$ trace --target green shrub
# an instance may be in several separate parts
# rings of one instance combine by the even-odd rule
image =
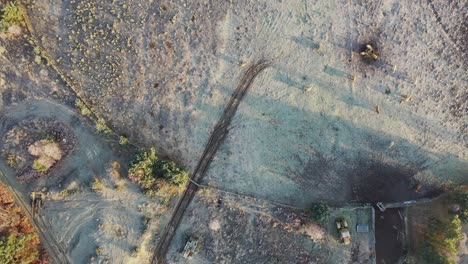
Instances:
[[[162,160],[157,157],[155,148],[151,148],[149,152],[144,151],[136,155],[136,156],[130,165],[129,174],[130,179],[138,184],[149,193],[156,193],[158,180],[163,180],[167,183],[181,188],[187,184],[189,177],[189,173],[179,168],[178,168],[174,162]],[[162,185],[161,181],[158,185]]]
[[[70,197],[69,196],[74,194],[78,192],[78,190],[76,189],[65,189],[63,190],[59,193],[59,196],[62,198]]]
[[[445,264],[454,264],[453,256],[457,251],[458,244],[463,237],[462,230],[461,221],[456,214],[447,220],[443,220],[432,218],[426,230],[423,242],[420,249],[420,257],[422,263]]]
[[[34,160],[32,168],[38,172],[41,173],[45,174],[48,170],[47,166],[43,164],[37,159],[35,160]]]
[[[159,160],[154,164],[155,175],[156,173],[157,177],[160,177],[165,179],[170,183],[176,185],[179,187],[185,186],[187,183],[189,177],[188,172],[185,171],[178,168],[174,162]]]
[[[119,143],[120,145],[124,145],[128,144],[129,141],[128,138],[124,137],[125,136],[120,136],[119,139]]]
[[[9,154],[7,158],[7,164],[12,168],[16,168],[18,164],[18,157],[16,155],[10,154]]]
[[[16,263],[20,263],[24,264],[31,263],[36,260],[39,255],[39,251],[36,249],[31,249],[27,247],[28,241],[35,238],[35,235],[32,234],[23,236],[19,236],[11,234],[9,236],[0,236],[0,263],[11,264]]]
[[[325,223],[328,221],[330,214],[329,210],[329,206],[324,202],[320,202],[320,203],[313,205],[311,209],[312,214],[312,218],[316,221],[321,223]]]
[[[90,114],[91,114],[91,110],[79,99],[76,99],[75,104],[75,106],[79,109],[81,114],[85,116],[86,116]]]
[[[96,130],[101,133],[108,134],[112,132],[110,128],[106,125],[105,120],[101,118],[100,117],[97,121],[96,126]]]
[[[158,160],[155,149],[151,148],[149,152],[141,152],[135,156],[130,165],[129,174],[130,180],[139,184],[143,189],[148,190],[154,188],[156,182],[156,178],[154,174],[153,169],[155,164]]]
[[[24,26],[25,24],[23,14],[21,10],[18,6],[16,2],[8,2],[3,8],[0,13],[0,31],[3,32],[7,31],[9,27],[15,25],[19,25]]]
[[[94,177],[94,179],[91,185],[92,190],[96,191],[94,192],[98,192],[102,190],[103,190],[104,186],[104,185],[101,179],[97,177]]]

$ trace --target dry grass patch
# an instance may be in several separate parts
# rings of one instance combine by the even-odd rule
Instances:
[[[58,161],[62,158],[62,152],[60,148],[59,144],[51,140],[40,140],[29,146],[28,150],[31,155],[38,157],[33,164],[33,169],[41,173],[45,173]]]

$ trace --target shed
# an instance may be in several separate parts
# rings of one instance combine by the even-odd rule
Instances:
[[[369,232],[369,226],[367,225],[362,224],[358,224],[356,230],[357,228],[357,232],[360,233],[365,233]]]

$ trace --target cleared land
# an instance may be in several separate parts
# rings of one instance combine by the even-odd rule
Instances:
[[[130,147],[124,148],[107,143],[104,138],[100,138],[86,127],[79,116],[69,109],[48,101],[28,101],[9,109],[8,113],[1,117],[1,132],[8,130],[24,120],[53,120],[69,128],[75,138],[74,149],[67,158],[61,161],[46,175],[29,178],[25,185],[18,182],[21,176],[1,162],[2,180],[12,188],[18,197],[17,201],[22,205],[33,221],[46,248],[53,260],[58,263],[98,263],[102,262],[121,263],[141,263],[141,261],[148,261],[151,256],[147,248],[153,237],[154,230],[160,221],[164,221],[167,207],[163,206],[159,198],[146,196],[138,187],[120,175],[125,169],[132,152]],[[29,194],[33,191],[45,191],[46,195],[44,206],[36,217],[31,217]],[[115,155],[115,148],[122,150],[123,156]],[[125,164],[122,168],[117,164]]]
[[[356,224],[368,224],[372,226],[372,208],[352,208],[332,209],[329,222],[322,225],[311,220],[312,216],[310,211],[279,206],[260,200],[245,198],[215,190],[196,196],[187,210],[175,235],[167,256],[167,263],[305,263],[369,263],[375,254],[372,227],[368,233],[355,233]],[[335,222],[337,217],[345,217],[348,221],[353,239],[353,246],[347,246],[340,244]],[[196,254],[191,260],[183,258],[181,252],[189,237],[199,238],[199,246]]]
[[[74,260],[149,262],[172,212],[146,196],[122,176],[126,191],[119,192],[107,170],[113,161],[119,160],[124,175],[130,153],[92,133],[87,120],[68,113],[78,96],[118,134],[141,146],[156,146],[160,155],[195,173],[211,133],[247,68],[260,58],[272,61],[274,65],[256,78],[233,118],[228,133],[206,172],[202,184],[232,192],[305,208],[321,200],[339,206],[352,202],[390,202],[436,196],[448,182],[457,184],[468,183],[467,123],[468,105],[466,50],[466,5],[458,1],[433,0],[410,3],[393,0],[371,1],[248,1],[184,1],[160,0],[142,1],[102,0],[64,1],[38,0],[25,2],[35,41],[24,27],[13,27],[0,34],[0,110],[8,115],[2,119],[2,133],[7,134],[13,126],[24,127],[21,120],[45,117],[66,124],[78,139],[75,149],[62,160],[53,165],[49,177],[20,173],[28,177],[18,178],[18,172],[5,173],[10,180],[31,180],[22,193],[47,187],[52,194],[42,216],[51,227],[51,234]],[[227,232],[212,241],[230,260],[236,240]],[[364,62],[358,53],[367,42],[373,44],[381,57],[374,63]],[[275,245],[280,237],[291,241],[296,236],[277,231],[265,247]],[[103,188],[97,192],[91,187],[95,176],[103,181]],[[181,245],[177,237],[168,250],[173,253]],[[247,220],[246,233],[256,229]],[[258,234],[248,233],[246,237],[256,241]],[[44,97],[54,103],[35,101]],[[179,256],[170,253],[168,258],[178,260]],[[128,240],[121,238],[121,232],[127,232]],[[65,199],[59,195],[62,191],[70,196]],[[346,258],[329,261],[340,264]],[[244,212],[240,211],[230,217],[234,219]],[[266,257],[255,261],[275,261]],[[134,200],[143,209],[135,209]],[[213,205],[196,203],[200,207]]]
[[[252,65],[247,69],[236,90],[227,105],[222,116],[215,127],[214,130],[209,139],[204,152],[200,159],[198,164],[190,178],[188,185],[184,193],[180,199],[160,241],[156,249],[156,250],[153,262],[164,263],[167,250],[172,240],[174,233],[177,228],[186,209],[195,195],[195,193],[198,189],[196,183],[202,180],[212,160],[225,138],[228,132],[228,129],[240,103],[246,94],[254,79],[258,74],[270,65],[264,60],[260,60]]]

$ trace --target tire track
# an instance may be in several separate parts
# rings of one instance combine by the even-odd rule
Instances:
[[[201,181],[217,151],[223,142],[228,132],[228,128],[237,110],[240,103],[244,97],[256,76],[270,65],[268,61],[261,59],[249,67],[244,74],[237,87],[226,106],[223,113],[209,138],[201,157],[200,158],[187,186],[174,211],[169,222],[166,227],[157,246],[151,263],[166,263],[165,257],[169,246],[186,209],[190,203],[198,189],[197,182]]]
[[[466,47],[462,46],[453,35],[445,24],[443,23],[438,11],[437,10],[434,6],[433,0],[427,0],[429,6],[435,18],[437,23],[441,28],[443,32],[447,38],[451,43],[457,51],[461,52],[461,54],[462,58],[466,56]]]

